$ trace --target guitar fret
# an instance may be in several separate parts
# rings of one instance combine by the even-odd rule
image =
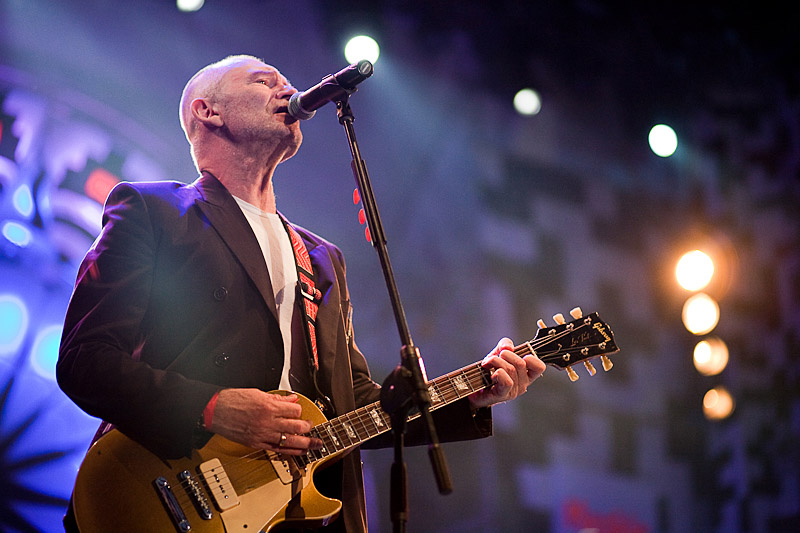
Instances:
[[[364,435],[361,439],[362,441],[366,440],[372,436],[372,435],[368,427],[365,423],[365,418],[368,419],[365,408],[360,408],[355,411],[357,418],[361,425],[364,431]]]

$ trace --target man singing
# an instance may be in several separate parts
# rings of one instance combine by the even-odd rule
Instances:
[[[103,217],[103,229],[81,265],[65,321],[57,372],[60,387],[85,411],[104,420],[101,433],[112,426],[162,458],[186,456],[216,434],[245,446],[299,456],[324,445],[309,434],[312,424],[302,418],[297,396],[270,394],[275,388],[295,392],[330,405],[327,416],[340,415],[379,399],[380,387],[370,377],[366,360],[355,344],[343,256],[338,248],[309,231],[291,224],[277,211],[273,183],[275,168],[296,153],[303,139],[299,124],[287,111],[288,97],[297,92],[279,71],[252,56],[232,56],[199,70],[187,83],[180,104],[180,117],[199,176],[191,185],[177,182],[121,183],[108,195]],[[518,397],[546,368],[537,357],[514,355],[510,339],[502,339],[483,364],[493,371],[492,385],[433,413],[442,440],[476,438],[491,435],[491,405]],[[343,501],[342,513],[324,531],[367,531],[360,455],[357,448],[317,476],[317,485],[325,494]],[[311,284],[305,283],[297,261],[305,252],[310,260]],[[410,424],[408,442],[424,443],[422,431]],[[318,309],[315,317],[308,317],[303,304],[308,297]],[[65,521],[68,530],[76,530],[72,507]],[[368,445],[385,445],[389,440],[376,440]]]

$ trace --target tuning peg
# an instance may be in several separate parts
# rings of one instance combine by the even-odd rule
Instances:
[[[590,376],[594,376],[596,374],[596,370],[595,368],[589,360],[584,360],[584,365],[588,372],[589,372]]]
[[[603,365],[604,371],[609,371],[613,366],[613,364],[611,360],[605,355],[601,355],[602,367]]]
[[[542,319],[538,319],[537,323],[537,327],[540,329],[543,329],[547,327],[545,323]]]
[[[570,381],[577,381],[579,378],[578,374],[570,367],[566,367],[566,370],[569,377]]]
[[[570,311],[570,315],[575,319],[579,319],[583,317],[582,311],[580,307],[575,307]]]
[[[565,320],[563,314],[559,313],[554,315],[553,314],[553,319],[556,323],[560,325],[565,323]]]

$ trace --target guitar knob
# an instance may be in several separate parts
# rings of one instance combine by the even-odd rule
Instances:
[[[563,314],[559,313],[554,315],[553,314],[553,319],[556,323],[560,325],[565,323],[565,320]]]
[[[613,367],[613,363],[612,362],[606,355],[602,355],[601,357],[602,365],[604,369],[604,371],[608,371]]]
[[[580,307],[574,307],[570,312],[570,314],[573,318],[578,319],[582,318],[583,315]]]
[[[545,323],[542,319],[538,319],[537,323],[537,327],[540,329],[544,329],[547,327]]]
[[[588,372],[589,372],[590,376],[594,376],[596,374],[596,370],[595,368],[590,361],[586,360],[585,362],[584,360],[584,365]]]
[[[579,378],[578,374],[570,367],[566,367],[566,370],[569,377],[570,381],[577,381]]]

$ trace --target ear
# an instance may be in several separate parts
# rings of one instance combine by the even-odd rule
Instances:
[[[195,98],[190,105],[190,110],[193,116],[200,122],[209,127],[220,127],[224,124],[216,106],[212,104],[205,99],[201,98]]]

